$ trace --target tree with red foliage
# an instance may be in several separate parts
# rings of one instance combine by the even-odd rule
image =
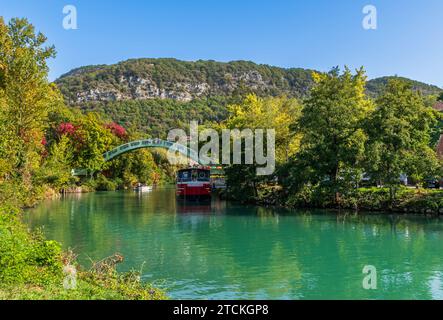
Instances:
[[[125,128],[114,122],[112,122],[105,125],[105,128],[109,130],[117,137],[123,140],[125,140],[127,137],[127,133]]]
[[[71,123],[67,122],[69,123],[60,123],[57,129],[57,133],[61,136],[64,135],[73,136],[76,132],[77,131],[77,127]]]
[[[83,146],[84,142],[84,139],[81,132],[80,127],[69,122],[64,122],[66,123],[60,123],[56,130],[59,137],[66,136],[71,140],[72,140],[76,149],[76,150],[80,150]]]

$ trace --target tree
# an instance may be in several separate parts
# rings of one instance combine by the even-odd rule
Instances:
[[[113,171],[118,172],[118,176],[122,178],[124,183],[128,186],[132,186],[138,182],[145,184],[159,183],[154,179],[158,170],[158,168],[156,164],[150,151],[145,149],[141,149],[130,153],[125,154],[119,157],[120,159],[112,166],[119,169]]]
[[[103,172],[105,176],[114,180],[120,180],[125,187],[133,187],[137,183],[150,183],[150,177],[152,170],[156,167],[155,163],[150,161],[152,156],[148,150],[144,149],[129,152],[121,155],[113,159],[109,164],[108,169]]]
[[[443,102],[443,92],[441,93],[440,94],[437,99],[438,101]]]
[[[359,69],[353,75],[347,67],[342,74],[338,68],[334,68],[328,73],[313,73],[315,83],[310,96],[305,102],[301,117],[296,126],[298,131],[302,134],[301,149],[298,162],[304,164],[297,169],[310,173],[311,183],[321,183],[330,187],[334,195],[334,202],[338,203],[341,186],[345,181],[345,176],[357,175],[364,156],[364,144],[366,136],[362,128],[362,122],[373,109],[373,103],[365,96],[365,85],[366,77],[363,68]]]
[[[248,94],[241,103],[228,106],[229,116],[227,120],[222,123],[222,128],[235,129],[243,130],[244,129],[275,129],[275,152],[277,167],[285,162],[298,151],[300,142],[300,135],[290,130],[290,126],[300,117],[302,107],[298,100],[284,97],[278,97],[260,98],[253,94]],[[239,164],[225,167],[226,175],[230,193],[245,200],[256,197],[258,193],[257,189],[259,184],[267,180],[271,180],[275,176],[267,177],[258,177],[256,173],[256,165],[246,165]]]
[[[436,154],[430,147],[430,135],[431,129],[435,124],[435,114],[431,108],[425,106],[422,96],[418,93],[413,91],[410,85],[400,80],[393,79],[389,81],[383,94],[376,101],[376,109],[366,123],[366,130],[368,134],[367,147],[368,163],[367,170],[373,178],[379,180],[385,185],[389,187],[391,203],[395,198],[395,192],[398,187],[401,174],[405,174],[422,180],[425,176],[434,174],[438,167],[438,162]]]
[[[74,164],[78,168],[84,168],[91,172],[99,171],[105,169],[105,163],[103,155],[106,152],[112,149],[112,147],[116,146],[116,140],[114,135],[109,130],[104,127],[103,123],[98,115],[94,113],[89,113],[78,120],[74,127],[76,128],[74,141],[73,142],[76,147],[75,153]]]
[[[136,183],[151,184],[159,184],[161,177],[161,170],[157,164],[161,159],[156,159],[150,149],[140,149],[138,150],[126,153],[114,159],[107,164],[107,168],[104,173],[107,177],[111,178],[126,187],[133,187]],[[127,131],[122,127],[114,125],[110,126],[106,123],[105,127],[108,131],[112,132],[116,140],[113,142],[118,145],[129,141],[133,141],[142,139],[145,137],[139,132]]]
[[[111,133],[115,135],[118,138],[122,140],[126,140],[127,138],[127,133],[125,128],[114,122],[113,122],[106,124],[104,127],[111,131]]]
[[[225,127],[232,129],[242,129],[246,128],[253,129],[274,129],[276,133],[276,157],[278,162],[282,162],[287,161],[289,157],[293,155],[298,151],[301,136],[290,130],[290,125],[299,118],[301,113],[302,107],[300,103],[294,98],[290,99],[283,97],[278,97],[260,98],[253,94],[248,94],[240,104],[234,104],[228,106],[229,115],[228,119],[224,122]]]
[[[67,136],[62,136],[58,142],[51,145],[48,155],[41,167],[40,173],[41,179],[44,182],[59,190],[69,187],[71,185],[75,182],[75,178],[71,174],[71,168],[73,161],[73,149]]]
[[[48,112],[62,103],[62,98],[55,86],[47,81],[48,68],[46,63],[49,58],[54,57],[55,51],[53,47],[45,47],[46,37],[40,33],[36,33],[34,27],[25,19],[12,19],[7,26],[0,16],[0,171],[1,179],[17,178],[26,188],[30,188],[33,174],[40,164],[42,151],[44,147],[41,142],[43,138]]]

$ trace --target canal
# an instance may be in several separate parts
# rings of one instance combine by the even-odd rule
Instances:
[[[143,280],[165,289],[171,298],[188,299],[443,299],[443,223],[437,219],[374,215],[337,214],[320,211],[289,211],[245,206],[217,200],[207,204],[185,204],[176,202],[174,189],[163,188],[147,193],[125,192],[112,192],[68,195],[59,200],[47,201],[25,213],[25,220],[33,229],[42,228],[47,237],[61,242],[65,249],[70,248],[77,252],[82,266],[89,267],[91,263],[118,252],[125,256],[125,261],[118,267],[118,271],[141,270]],[[377,290],[368,290],[363,287],[363,268],[368,265],[375,266],[377,274]]]

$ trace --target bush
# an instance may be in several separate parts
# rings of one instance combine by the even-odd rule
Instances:
[[[381,210],[389,207],[390,196],[389,193],[389,189],[385,188],[371,187],[373,188],[362,188],[358,189],[356,194],[357,200],[357,205],[359,209],[376,210]]]
[[[41,232],[30,233],[21,221],[16,208],[10,205],[1,205],[0,210],[0,300],[5,299],[79,299],[83,300],[98,299],[145,299],[154,300],[166,299],[164,292],[141,282],[139,273],[133,272],[121,274],[116,271],[114,266],[105,273],[95,270],[80,271],[77,275],[77,284],[74,289],[66,290],[63,285],[64,274],[63,270],[64,264],[76,265],[75,258],[67,258],[69,254],[63,254],[59,243],[46,240]]]
[[[0,283],[7,283],[11,284],[22,283],[40,283],[58,279],[62,276],[61,249],[59,244],[53,241],[46,241],[40,233],[29,233],[26,228],[21,222],[18,216],[7,207],[2,207],[0,210]],[[50,277],[46,276],[50,273]]]
[[[439,213],[440,208],[443,208],[443,192],[439,190],[431,191],[433,190],[427,190],[419,189],[407,194],[403,194],[399,200],[398,207],[405,211],[416,212],[423,212]]]
[[[396,197],[391,204],[389,189],[376,187],[355,189],[345,194],[340,194],[339,204],[341,208],[346,209],[376,211],[390,210],[399,212],[428,213],[438,214],[443,208],[443,191],[439,190],[410,189],[400,185],[396,192]],[[305,185],[298,192],[287,195],[286,205],[289,207],[310,207],[333,208],[338,206],[331,201],[332,195],[331,191],[326,188],[315,186]]]
[[[103,175],[100,174],[97,178],[96,181],[96,190],[99,191],[114,191],[116,190],[118,186],[117,183],[114,182],[108,179]]]
[[[309,207],[313,202],[313,197],[314,189],[315,188],[310,185],[303,185],[303,187],[297,192],[289,195],[286,204],[291,207]]]
[[[289,195],[286,202],[288,206],[303,207],[309,207],[324,208],[329,207],[333,205],[334,195],[329,185],[322,185],[318,184],[316,185],[306,184],[301,187],[298,191]]]

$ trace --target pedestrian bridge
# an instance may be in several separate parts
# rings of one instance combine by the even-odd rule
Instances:
[[[173,142],[156,138],[152,139],[139,140],[127,143],[119,146],[103,154],[105,162],[110,161],[115,158],[121,155],[138,149],[147,148],[161,148],[166,149],[177,152],[189,158],[195,162],[200,164],[199,157],[197,152],[183,145],[177,144]],[[72,169],[72,176],[82,176],[87,175],[87,169]]]

